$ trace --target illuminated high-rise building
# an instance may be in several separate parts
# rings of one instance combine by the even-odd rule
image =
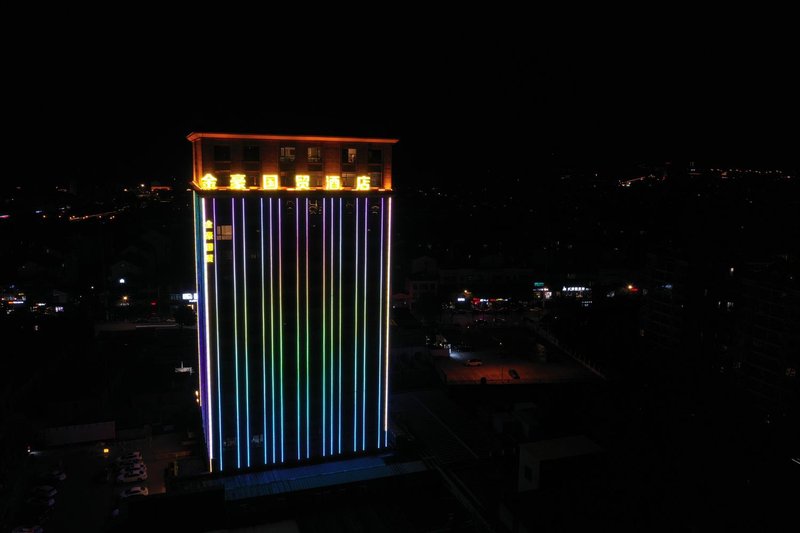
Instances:
[[[295,462],[310,459],[371,452],[387,446],[390,279],[392,221],[391,150],[394,139],[194,133],[187,138],[193,143],[195,238],[198,296],[199,398],[211,471],[216,471]]]

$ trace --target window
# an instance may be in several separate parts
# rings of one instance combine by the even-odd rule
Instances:
[[[216,227],[217,233],[217,241],[226,241],[232,239],[232,225],[220,225]]]
[[[382,172],[369,172],[370,182],[370,186],[379,188],[382,187]]]
[[[342,164],[355,164],[357,157],[357,150],[354,148],[346,148],[342,150]]]
[[[382,151],[378,149],[370,149],[368,152],[368,164],[378,164],[382,163]]]
[[[224,146],[218,145],[214,147],[214,161],[231,161],[231,152],[229,146]]]
[[[260,161],[260,150],[259,146],[245,146],[243,152],[243,160],[247,162],[256,162]]]
[[[289,162],[295,162],[295,147],[283,146],[285,147],[280,147],[280,162],[284,163]]]
[[[309,147],[307,150],[307,157],[309,163],[320,163],[322,160],[322,151],[320,147]]]

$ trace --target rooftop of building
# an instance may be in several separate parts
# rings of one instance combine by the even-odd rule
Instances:
[[[199,139],[244,140],[279,141],[322,142],[360,143],[389,144],[394,144],[398,142],[398,139],[386,138],[360,137],[334,136],[304,135],[253,134],[222,133],[208,132],[192,132],[186,137],[190,141],[195,141]]]

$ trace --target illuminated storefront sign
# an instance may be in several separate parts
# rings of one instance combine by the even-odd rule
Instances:
[[[262,174],[259,186],[248,187],[246,174],[231,174],[227,186],[220,185],[218,180],[213,174],[207,173],[195,183],[200,190],[222,190],[253,191],[260,190],[264,191],[281,190],[297,191],[320,190],[326,190],[330,191],[343,190],[361,191],[382,190],[377,187],[372,187],[370,176],[357,176],[353,187],[344,187],[340,175],[325,175],[323,186],[312,186],[310,175],[294,175],[294,187],[281,186],[278,174]]]

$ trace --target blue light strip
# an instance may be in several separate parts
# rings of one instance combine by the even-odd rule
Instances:
[[[342,332],[343,325],[342,302],[342,274],[343,270],[342,266],[343,256],[342,250],[343,220],[343,202],[341,198],[339,200],[339,223],[338,248],[339,266],[338,270],[339,278],[339,283],[338,300],[339,304],[338,313],[338,361],[339,365],[338,370],[339,395],[338,402],[338,453],[342,454],[342,402],[343,404],[342,392],[343,339]]]
[[[242,255],[243,281],[244,339],[245,373],[245,395],[246,427],[247,467],[251,467],[251,455],[250,450],[251,446],[250,429],[250,403],[249,372],[249,346],[248,335],[249,323],[248,318],[247,285],[247,268],[246,231],[245,201],[243,197],[241,200],[242,216]]]
[[[262,439],[264,454],[264,465],[268,464],[267,429],[266,372],[266,300],[266,291],[264,239],[264,207],[263,198],[259,198],[259,207],[260,223],[259,228],[261,271],[260,281],[261,289],[261,329],[262,341],[261,345],[262,365],[262,412],[263,418],[262,435]]]
[[[275,355],[274,332],[274,289],[273,280],[274,276],[273,269],[273,230],[272,197],[269,200],[269,241],[270,253],[269,257],[270,271],[270,348],[271,370],[271,414],[272,458],[273,462],[277,462],[276,451],[275,422]]]
[[[300,392],[301,388],[300,381],[300,318],[301,314],[300,305],[300,232],[299,201],[295,201],[296,230],[295,235],[296,239],[296,260],[295,264],[296,268],[296,331],[295,329],[296,337],[296,402],[297,424],[297,459],[301,460],[301,401]]]
[[[384,402],[383,406],[384,412],[383,422],[384,426],[384,446],[388,446],[388,406],[389,402],[388,398],[389,390],[389,349],[390,345],[389,338],[391,286],[391,250],[392,228],[392,197],[388,198],[388,222],[387,237],[386,286],[385,311],[385,324],[384,347],[385,352],[384,363]]]
[[[379,294],[378,344],[378,375],[378,382],[377,386],[378,396],[377,444],[378,449],[381,447],[382,413],[382,382],[383,378],[382,373],[382,343],[383,337],[382,333],[383,325],[383,283],[384,277],[383,273],[384,263],[384,198],[381,198],[380,223],[380,245],[379,284],[378,288]]]
[[[218,469],[223,470],[223,459],[224,453],[223,440],[222,404],[220,364],[219,323],[218,284],[218,261],[214,261],[214,285],[215,295],[214,299],[215,311],[215,337],[216,351],[217,405],[218,418],[219,460],[220,464]],[[214,253],[217,254],[218,250],[217,244],[216,221],[216,199],[212,197],[212,212],[214,227],[213,233]]]
[[[306,379],[306,458],[310,458],[310,366],[310,346],[309,307],[309,205],[309,201],[306,197],[305,204],[305,307],[306,305],[305,314],[306,321],[305,325],[306,341],[306,359],[305,363]]]
[[[334,201],[331,197],[330,216],[330,312],[330,386],[330,453],[334,454],[334,249]]]
[[[237,468],[241,468],[241,445],[240,412],[239,372],[238,333],[238,306],[237,293],[238,289],[236,271],[236,228],[235,205],[235,200],[231,198],[232,241],[233,277],[234,328],[234,332],[235,376],[236,408],[236,414],[237,418],[236,422]]]
[[[283,295],[282,252],[282,200],[278,198],[278,256],[279,313],[279,342],[280,362],[279,366],[280,380],[280,410],[281,450],[281,462],[285,462],[285,433],[284,414],[285,410],[284,405],[284,354],[283,331]]]
[[[354,280],[355,293],[354,304],[354,372],[353,395],[354,407],[353,430],[353,452],[357,452],[358,402],[358,308],[358,274],[359,232],[359,205],[358,198],[355,199],[355,259],[354,263],[355,267]]]
[[[214,452],[213,443],[213,404],[211,400],[211,392],[210,385],[211,381],[210,326],[209,321],[208,298],[209,292],[208,285],[206,256],[208,253],[205,236],[205,227],[207,218],[206,213],[206,200],[202,197],[202,215],[201,234],[204,236],[203,241],[203,256],[202,260],[203,270],[202,276],[203,282],[203,304],[204,326],[205,345],[204,346],[206,359],[204,364],[205,382],[202,393],[205,393],[206,397],[204,409],[207,413],[206,426],[208,432],[207,436],[209,445],[209,464],[213,465]]]
[[[200,363],[204,351],[203,342],[202,327],[204,323],[204,315],[207,314],[205,295],[201,289],[201,274],[205,269],[206,260],[205,257],[205,246],[201,244],[200,235],[205,235],[204,223],[205,215],[203,212],[198,218],[198,205],[200,201],[199,195],[193,191],[192,196],[193,218],[193,228],[195,252],[195,265],[196,285],[198,294],[197,303],[197,333],[198,355],[198,363]],[[209,464],[213,465],[213,461],[211,458],[211,453],[212,446],[209,431],[208,422],[204,406],[201,406],[201,415],[203,419],[203,428],[205,436],[209,459]],[[200,394],[204,394],[203,384],[201,378],[200,390]],[[213,466],[209,466],[212,472]]]
[[[322,334],[321,345],[322,367],[322,403],[321,407],[322,415],[322,455],[327,456],[327,407],[326,403],[327,397],[327,360],[326,356],[327,340],[327,289],[326,280],[327,256],[326,252],[327,244],[327,199],[323,198],[322,201],[322,266],[321,270],[322,278]]]
[[[363,281],[364,285],[363,292],[363,303],[362,360],[362,418],[361,416],[362,431],[361,435],[362,441],[362,451],[366,450],[366,390],[367,336],[367,298],[368,294],[367,287],[367,281],[368,241],[368,216],[369,210],[367,197],[364,200],[364,250],[363,257],[364,261],[363,274]]]

